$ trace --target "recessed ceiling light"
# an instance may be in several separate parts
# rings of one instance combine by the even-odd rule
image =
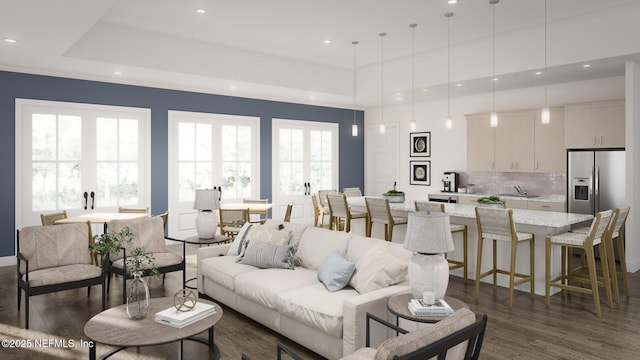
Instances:
[[[312,100],[316,99],[316,96],[315,95],[311,95],[308,97]]]
[[[207,10],[202,8],[198,8],[200,9],[196,9],[196,12],[199,14],[203,14],[207,12]]]
[[[457,82],[456,87],[462,87],[463,86],[462,83],[458,83]]]
[[[541,75],[542,73],[542,71],[539,71],[535,72],[535,75]]]
[[[4,42],[11,43],[17,43],[17,40],[10,38],[4,38]]]
[[[499,78],[496,77],[496,78],[491,79],[495,82],[500,80],[499,79]]]
[[[229,89],[234,90],[236,89],[236,86],[235,85],[231,85],[230,84]]]
[[[584,63],[583,68],[588,68],[592,66],[589,64],[585,64]]]
[[[323,43],[327,45],[331,44],[331,40],[324,40]]]
[[[430,90],[427,88],[422,89],[423,92],[427,92]]]
[[[122,75],[122,72],[118,71],[114,71],[113,74],[118,76]]]
[[[456,4],[459,2],[456,0],[448,0],[448,2],[447,0],[448,4]]]

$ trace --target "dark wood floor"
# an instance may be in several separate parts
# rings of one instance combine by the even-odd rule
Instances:
[[[588,295],[574,294],[568,297],[552,296],[550,308],[545,308],[543,296],[531,301],[526,293],[515,291],[513,310],[507,308],[507,290],[499,287],[495,292],[489,284],[482,284],[480,299],[477,303],[473,298],[473,284],[464,285],[460,278],[452,277],[447,294],[462,300],[477,314],[486,314],[490,318],[480,359],[640,359],[640,273],[630,274],[632,294],[629,298],[622,296],[621,304],[608,309],[603,295],[602,318],[596,318],[592,299]],[[57,339],[66,341],[66,347],[56,346],[54,341],[49,348],[0,349],[0,359],[88,359],[88,349],[80,346],[80,341],[86,338],[83,332],[85,322],[100,311],[99,289],[95,286],[89,299],[85,289],[81,289],[31,297],[31,330],[23,330],[24,308],[17,312],[16,276],[14,267],[2,267],[0,271],[0,290],[2,294],[0,305],[0,339]],[[243,352],[255,360],[275,358],[276,342],[281,341],[300,353],[306,360],[322,358],[228,308],[224,308],[224,316],[215,328],[215,340],[220,349],[222,359],[240,359]],[[177,359],[177,344],[167,344],[161,346],[129,349],[115,355],[111,359]],[[180,287],[181,273],[167,275],[167,282],[163,286],[160,278],[150,279],[151,297],[171,296]],[[185,359],[206,359],[209,355],[204,344],[185,342]],[[122,296],[116,279],[108,298],[108,306],[118,306]],[[188,277],[195,275],[195,256],[188,257]],[[98,345],[98,355],[108,351],[110,347]]]

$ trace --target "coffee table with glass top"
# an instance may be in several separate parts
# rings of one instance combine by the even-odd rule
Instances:
[[[216,312],[190,325],[180,328],[154,322],[155,313],[173,306],[173,297],[151,298],[149,311],[145,319],[139,320],[130,320],[126,313],[126,304],[108,309],[94,316],[85,324],[84,331],[87,337],[97,343],[116,347],[103,355],[99,359],[105,359],[128,347],[150,346],[179,341],[179,346],[178,356],[182,360],[182,340],[189,340],[197,341],[209,346],[212,359],[220,359],[220,352],[214,342],[214,327],[223,315],[223,310],[219,305],[204,299],[198,299],[198,301],[214,305]],[[90,360],[96,359],[96,343],[90,349]],[[206,339],[194,336],[205,331],[208,330],[208,338]]]

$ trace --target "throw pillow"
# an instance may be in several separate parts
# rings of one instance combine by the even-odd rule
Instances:
[[[294,269],[293,258],[296,251],[296,245],[275,245],[257,242],[250,242],[242,258],[238,260],[238,263],[255,266],[261,268],[273,268]]]
[[[351,279],[350,284],[361,294],[369,292],[396,284],[404,280],[407,275],[407,262],[400,259],[390,254],[386,249],[386,244],[382,244],[374,247],[365,253],[356,263],[356,270]]]
[[[343,288],[348,284],[355,269],[355,264],[344,259],[338,251],[333,251],[328,254],[318,268],[317,272],[319,281],[320,281],[324,284],[328,291],[332,292],[337,291]]]
[[[241,229],[235,237],[233,242],[229,248],[227,254],[229,256],[235,256],[239,255],[242,245],[245,240],[248,231],[252,226],[252,224],[247,222],[248,223],[245,223]]]
[[[263,225],[255,225],[247,230],[246,235],[240,244],[239,251],[239,260],[243,257],[249,243],[262,243],[274,245],[287,245],[290,237],[290,231],[273,229]]]

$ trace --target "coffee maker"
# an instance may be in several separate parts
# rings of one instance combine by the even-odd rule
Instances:
[[[458,190],[459,177],[458,173],[454,172],[444,172],[443,179],[442,178],[443,186],[443,192],[457,192]]]

